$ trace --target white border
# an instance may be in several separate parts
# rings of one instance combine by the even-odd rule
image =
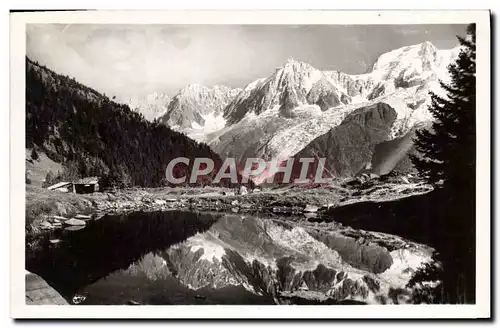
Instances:
[[[11,221],[11,317],[20,318],[483,318],[491,316],[490,301],[490,131],[490,26],[489,11],[276,11],[224,11],[206,10],[202,11],[109,11],[75,12],[11,13],[11,55],[10,59],[11,79],[10,135],[11,139]],[[157,24],[466,24],[472,22],[477,23],[477,198],[477,293],[475,305],[374,305],[362,307],[354,306],[158,306],[25,306],[24,265],[25,261],[24,224],[25,200],[24,178],[25,94],[25,24],[30,23]]]

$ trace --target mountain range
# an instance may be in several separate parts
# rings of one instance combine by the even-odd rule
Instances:
[[[320,70],[307,63],[291,59],[268,76],[248,83],[243,89],[233,89],[221,86],[210,88],[198,85],[191,85],[183,89],[172,99],[160,120],[175,130],[183,132],[195,140],[206,143],[223,158],[233,157],[241,164],[248,158],[257,157],[266,159],[277,158],[280,162],[297,155],[312,154],[326,155],[328,165],[337,176],[351,176],[357,174],[361,169],[368,168],[378,175],[388,173],[402,161],[408,162],[406,155],[412,148],[412,139],[415,129],[429,123],[433,119],[427,108],[430,102],[429,91],[442,95],[439,81],[449,82],[447,67],[458,55],[459,47],[448,50],[438,50],[431,42],[403,47],[381,55],[366,74],[352,75],[341,72]],[[349,170],[339,168],[356,162]],[[373,120],[377,116],[384,122]]]

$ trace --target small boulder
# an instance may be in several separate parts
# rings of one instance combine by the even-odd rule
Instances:
[[[239,190],[239,194],[241,195],[245,195],[248,194],[248,191],[246,187],[244,186],[240,186]]]
[[[318,216],[319,215],[315,212],[307,212],[303,213],[304,217],[309,218],[314,218]]]
[[[235,194],[235,192],[233,191],[224,191],[221,193],[225,196],[234,196]]]
[[[258,188],[254,188],[252,192],[254,193],[259,192],[262,190]]]
[[[307,204],[305,208],[302,210],[305,212],[316,212],[318,211],[318,207],[316,206],[312,206],[314,205]]]
[[[77,231],[85,228],[85,226],[69,226],[65,228],[65,230],[70,231]]]
[[[405,183],[406,184],[410,184],[410,182],[407,177],[401,176],[403,177],[400,177],[401,182]]]
[[[160,199],[156,199],[155,202],[156,205],[165,205],[167,202],[164,200]]]
[[[52,218],[55,222],[55,220],[64,221],[68,220],[68,218],[61,216],[53,215]]]
[[[321,210],[329,210],[329,209],[334,207],[336,205],[332,203],[327,203],[329,204],[325,204],[321,206]]]
[[[87,296],[81,295],[77,295],[79,294],[75,295],[72,299],[73,304],[79,304],[84,301],[85,301],[86,297]]]
[[[47,221],[42,221],[40,224],[40,228],[43,229],[52,229],[53,227],[53,225]]]
[[[349,178],[344,181],[344,185],[348,187],[354,187],[358,186],[362,183],[361,179],[357,178]]]
[[[166,198],[165,201],[168,202],[175,202],[178,200],[175,198]]]
[[[231,203],[232,206],[236,206],[239,205],[239,201],[235,199],[235,201],[234,199]]]
[[[91,219],[91,215],[88,215],[78,214],[73,218],[80,220],[89,220]]]
[[[74,218],[67,220],[64,223],[71,226],[84,226],[86,225],[85,221]]]

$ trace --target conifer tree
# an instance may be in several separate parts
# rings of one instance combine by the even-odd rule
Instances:
[[[430,293],[432,302],[445,303],[475,303],[475,175],[476,151],[475,147],[476,137],[475,125],[476,109],[476,41],[475,24],[468,25],[466,38],[458,37],[461,47],[458,59],[448,67],[452,82],[440,84],[446,93],[446,98],[431,93],[432,102],[429,110],[435,118],[431,129],[417,131],[415,143],[418,154],[412,157],[412,161],[422,177],[435,186],[433,208],[429,210],[430,220],[437,239],[435,245],[436,251],[434,255],[435,265],[428,265],[423,269],[416,272],[409,284],[410,288],[419,282],[440,280],[441,284]]]
[[[475,76],[476,64],[475,25],[469,25],[467,29],[468,38],[457,37],[462,47],[457,61],[448,67],[452,82],[448,84],[440,82],[441,86],[447,93],[447,97],[441,97],[431,92],[432,103],[429,110],[435,118],[431,130],[417,130],[415,143],[420,156],[413,156],[412,160],[419,173],[431,183],[437,186],[460,188],[473,188],[475,180],[475,124],[476,102],[476,80]]]

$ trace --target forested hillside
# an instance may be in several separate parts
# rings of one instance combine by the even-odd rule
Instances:
[[[136,186],[155,187],[166,184],[165,169],[170,160],[176,157],[208,157],[214,159],[217,169],[221,163],[219,156],[212,152],[208,146],[194,141],[162,124],[146,121],[142,115],[130,110],[128,106],[116,103],[103,95],[69,77],[60,75],[26,57],[26,148],[34,148],[44,152],[55,161],[63,164],[66,168],[61,174],[75,178],[94,175],[100,176],[120,187]],[[183,175],[192,168],[179,164],[175,176]],[[199,180],[198,184],[207,184],[215,174]]]

